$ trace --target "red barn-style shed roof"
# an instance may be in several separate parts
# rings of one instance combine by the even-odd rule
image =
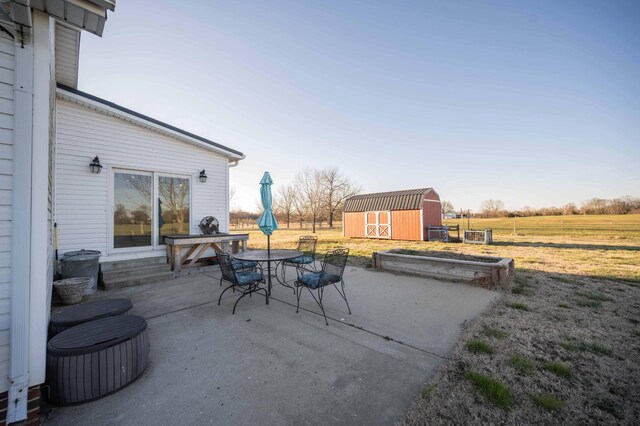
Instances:
[[[346,212],[382,211],[403,210],[417,210],[421,209],[424,201],[424,196],[430,192],[436,192],[431,188],[420,188],[418,189],[386,192],[356,195],[346,200],[344,210]]]

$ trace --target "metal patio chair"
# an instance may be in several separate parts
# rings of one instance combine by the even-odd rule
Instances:
[[[345,248],[339,248],[334,250],[327,252],[322,263],[322,269],[318,272],[311,272],[305,273],[299,276],[295,283],[297,302],[297,307],[296,312],[299,312],[299,306],[302,289],[306,288],[310,293],[322,311],[327,326],[328,322],[323,304],[323,293],[326,286],[333,285],[346,303],[350,315],[351,313],[345,291],[345,284],[343,279],[343,275],[349,253],[349,249]],[[317,298],[314,294],[314,290],[317,290]]]
[[[220,295],[217,305],[220,305],[223,294],[229,289],[237,290],[242,293],[234,305],[232,314],[235,314],[235,310],[238,303],[244,296],[257,292],[264,291],[267,305],[269,304],[269,300],[267,290],[259,285],[265,282],[262,273],[254,271],[236,271],[232,265],[231,255],[224,253],[218,253],[218,259],[222,274],[222,279],[232,284],[224,289]]]
[[[245,261],[237,260],[232,257],[231,262],[233,269],[238,272],[253,271],[262,273],[262,269],[258,263],[253,261]],[[224,252],[220,250],[214,245],[214,250],[217,256]],[[223,282],[223,278],[221,275],[220,282],[221,287]]]
[[[315,261],[317,241],[317,236],[313,235],[305,235],[299,237],[297,249],[303,253],[302,256],[284,261],[281,269],[282,277],[282,282],[286,282],[286,274],[287,266],[291,266],[296,268],[297,274],[299,277],[303,271],[316,271]]]

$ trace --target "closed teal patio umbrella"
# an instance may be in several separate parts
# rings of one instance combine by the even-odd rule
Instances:
[[[272,210],[272,199],[271,186],[273,182],[270,176],[269,172],[265,172],[260,182],[261,188],[260,187],[261,202],[264,210],[259,218],[257,223],[263,234],[267,235],[268,241],[268,253],[270,253],[270,237],[273,232],[278,229],[278,224]]]

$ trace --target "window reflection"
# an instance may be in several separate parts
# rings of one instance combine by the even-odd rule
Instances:
[[[185,235],[190,233],[190,194],[189,179],[161,176],[158,179],[158,227],[159,243],[163,245],[163,236],[168,235]]]
[[[114,248],[138,247],[151,245],[151,226],[152,180],[151,176],[125,173],[114,173],[114,202],[115,206],[114,217]]]

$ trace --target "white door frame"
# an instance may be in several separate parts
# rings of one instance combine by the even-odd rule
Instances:
[[[156,232],[153,225],[155,213],[154,208],[155,204],[154,200],[156,192],[156,187],[154,173],[146,170],[132,169],[124,167],[108,167],[108,204],[107,208],[108,218],[108,233],[107,237],[109,241],[107,246],[108,250],[108,255],[113,254],[117,254],[141,252],[154,251],[155,234]],[[152,221],[151,226],[151,245],[147,246],[120,248],[114,248],[114,238],[115,226],[114,222],[115,202],[115,188],[114,186],[116,173],[126,173],[143,175],[147,176],[151,176],[152,180],[151,207],[151,217]]]

